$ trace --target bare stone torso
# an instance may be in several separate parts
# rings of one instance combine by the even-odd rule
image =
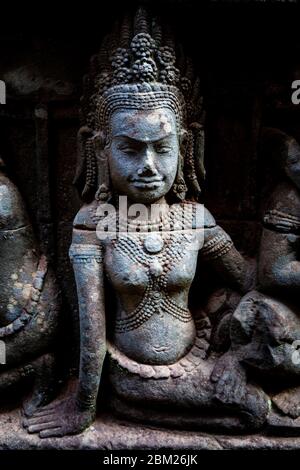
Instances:
[[[172,364],[182,357],[193,345],[195,334],[195,327],[193,319],[188,309],[188,293],[196,271],[197,257],[194,250],[188,250],[192,242],[187,240],[190,236],[182,232],[164,233],[154,232],[151,236],[164,240],[164,247],[160,253],[150,255],[144,247],[143,243],[149,234],[145,233],[130,235],[131,243],[125,238],[121,241],[109,242],[106,247],[105,262],[105,269],[110,281],[114,288],[117,299],[117,308],[114,328],[114,344],[124,353],[133,359],[143,363],[156,364]],[[174,252],[169,249],[168,240],[171,235],[171,246],[177,243]],[[125,247],[130,245],[130,249],[127,252]]]

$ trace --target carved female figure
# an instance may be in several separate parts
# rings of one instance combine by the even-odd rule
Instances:
[[[202,104],[198,81],[194,77],[190,61],[175,53],[175,44],[170,34],[163,32],[157,21],[149,21],[145,12],[139,10],[133,23],[127,17],[120,27],[105,41],[99,54],[93,59],[82,105],[84,125],[80,132],[81,159],[76,179],[86,203],[76,216],[70,253],[75,273],[80,313],[81,344],[79,382],[75,394],[46,407],[26,422],[29,432],[38,432],[41,437],[58,436],[80,432],[94,420],[102,368],[106,356],[112,395],[112,407],[124,415],[146,420],[153,418],[152,407],[160,409],[158,422],[168,422],[168,412],[164,416],[165,406],[186,416],[186,421],[205,426],[243,429],[248,426],[257,427],[264,422],[268,409],[267,398],[261,390],[249,385],[246,396],[229,401],[220,395],[216,397],[214,383],[209,379],[216,360],[209,354],[209,321],[204,314],[193,315],[189,308],[189,291],[195,276],[198,258],[204,259],[219,271],[228,283],[243,292],[250,288],[251,281],[247,264],[234,247],[230,238],[215,222],[214,218],[198,201],[201,183],[204,177],[203,152]],[[131,210],[139,203],[148,210],[156,203],[161,208],[155,220],[133,214],[125,221],[119,203],[119,196],[126,196]],[[111,229],[112,218],[104,216],[110,203],[118,210],[117,237]],[[102,229],[104,219],[107,226],[105,234]]]
[[[49,268],[46,257],[41,254],[36,240],[23,202],[19,192],[6,174],[4,163],[0,158],[0,258],[1,262],[0,277],[0,340],[4,346],[5,356],[4,364],[0,364],[0,392],[6,391],[9,387],[30,378],[35,383],[32,395],[25,402],[23,406],[25,415],[30,416],[39,406],[44,405],[49,401],[53,393],[52,387],[54,383],[53,369],[54,365],[53,348],[57,329],[59,308],[59,292],[52,272]]]
[[[273,409],[268,418],[269,425],[273,428],[299,429],[300,405],[300,389],[299,385],[300,361],[296,349],[300,339],[299,295],[300,277],[299,244],[300,216],[300,146],[296,140],[277,129],[265,128],[262,133],[262,151],[274,162],[280,165],[281,181],[273,190],[265,205],[258,263],[258,289],[247,293],[242,299],[233,315],[231,323],[231,349],[219,361],[215,369],[216,380],[222,381],[222,377],[227,374],[227,379],[225,388],[228,396],[235,390],[243,390],[247,385],[247,375],[252,375],[261,380],[272,401]]]

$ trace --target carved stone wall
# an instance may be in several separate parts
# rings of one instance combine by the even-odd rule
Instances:
[[[245,5],[234,3],[225,5],[220,2],[209,2],[199,9],[198,1],[168,1],[164,2],[148,1],[150,7],[167,17],[175,27],[178,37],[192,54],[193,61],[201,77],[207,115],[206,128],[206,150],[205,159],[207,178],[203,199],[222,227],[232,236],[237,248],[250,255],[255,253],[259,237],[260,205],[262,198],[276,176],[272,162],[261,162],[256,151],[261,126],[277,127],[300,140],[300,107],[291,104],[291,82],[299,77],[300,70],[299,55],[300,42],[295,3],[269,5],[256,3]],[[11,176],[24,197],[33,222],[44,248],[54,263],[64,296],[66,320],[77,315],[77,303],[71,267],[68,257],[73,219],[80,206],[80,201],[72,184],[76,162],[76,137],[79,126],[79,102],[82,91],[82,75],[87,70],[89,58],[98,48],[104,35],[109,29],[116,14],[130,7],[134,9],[138,2],[118,2],[112,0],[104,7],[71,14],[70,18],[57,18],[55,23],[31,25],[25,22],[20,27],[16,25],[0,31],[0,77],[7,84],[7,104],[0,107],[0,153],[4,158]],[[289,21],[289,36],[281,34],[282,24]],[[72,333],[66,332],[66,338],[74,345],[73,337],[79,334],[76,330]]]

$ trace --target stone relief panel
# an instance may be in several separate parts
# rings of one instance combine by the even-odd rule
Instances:
[[[199,66],[189,55],[166,20],[142,7],[121,17],[91,59],[88,73],[84,78],[80,106],[76,85],[47,82],[51,90],[48,100],[34,99],[32,104],[0,111],[8,135],[1,152],[12,156],[7,169],[1,160],[0,236],[3,240],[2,261],[0,340],[3,336],[8,362],[2,367],[3,391],[21,381],[32,384],[32,391],[23,402],[21,423],[25,431],[45,439],[82,433],[105,414],[133,423],[151,424],[163,428],[194,429],[209,433],[298,435],[300,420],[298,343],[300,336],[297,300],[298,274],[300,151],[295,128],[282,118],[282,103],[275,100],[278,92],[242,89],[210,92],[207,78],[198,79]],[[13,154],[25,154],[35,146],[33,171],[26,169],[27,186],[21,177],[22,164]],[[23,200],[9,176],[13,167],[31,207],[33,224],[29,220]],[[24,133],[24,146],[18,143]],[[77,192],[72,186],[72,171]],[[75,146],[79,152],[75,164]]]

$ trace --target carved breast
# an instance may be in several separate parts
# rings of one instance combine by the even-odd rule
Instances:
[[[152,281],[160,284],[161,288],[169,291],[173,290],[177,291],[189,287],[194,277],[197,261],[197,251],[194,246],[195,240],[195,235],[183,232],[163,233],[156,232],[150,233],[124,234],[106,244],[106,250],[105,261],[106,271],[111,282],[115,289],[120,292],[129,290],[137,292],[143,292],[148,284]]]

